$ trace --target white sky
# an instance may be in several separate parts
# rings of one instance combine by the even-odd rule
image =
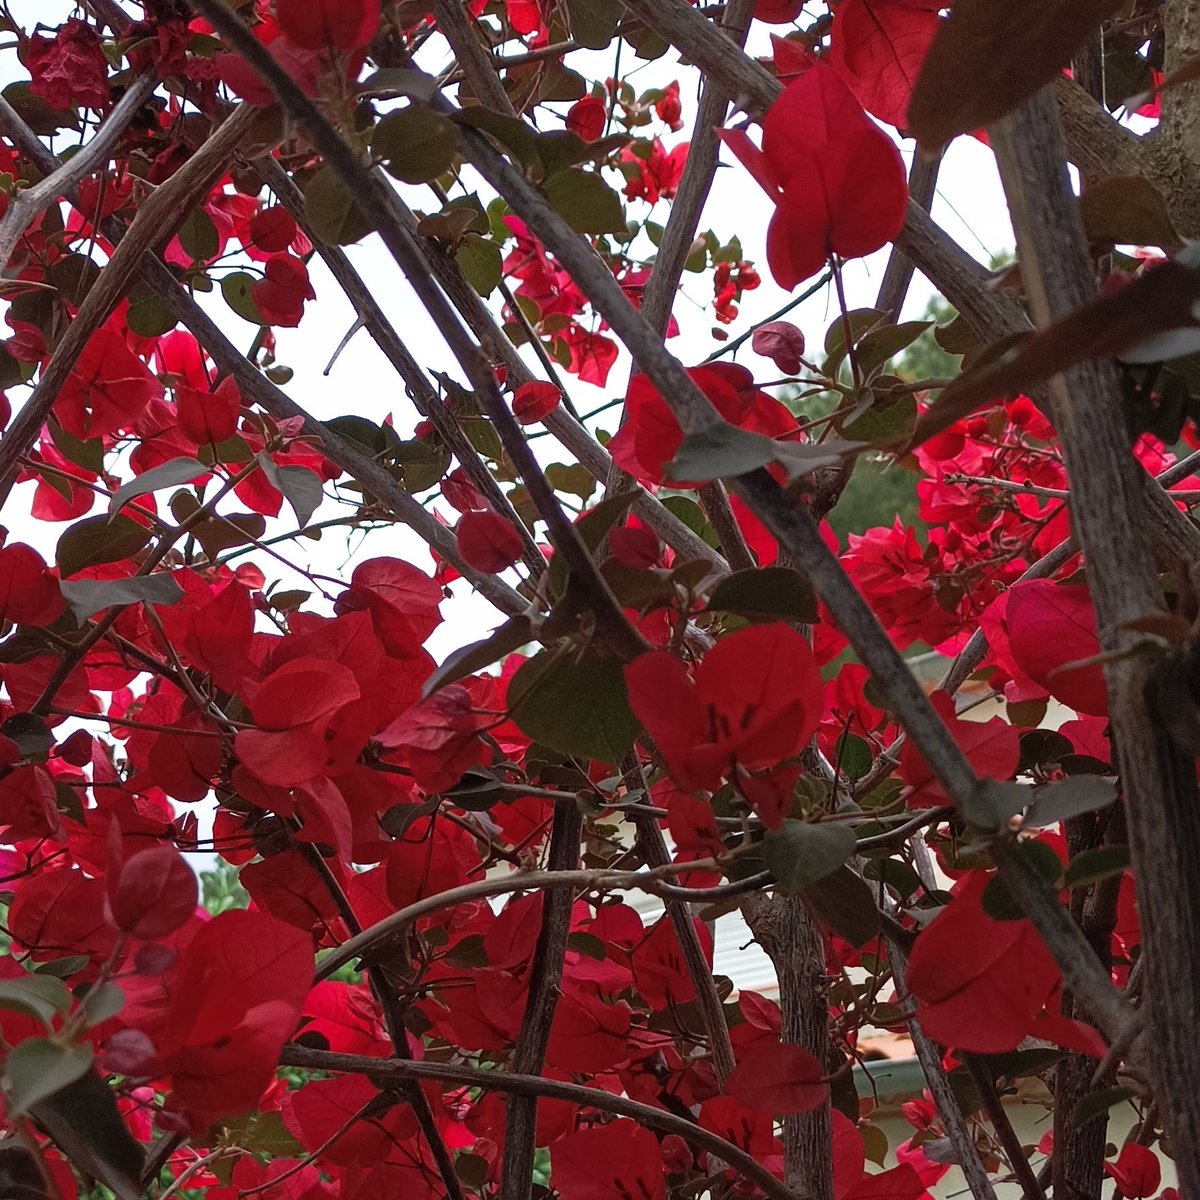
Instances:
[[[317,257],[309,265],[318,299],[310,304],[300,328],[277,330],[278,360],[296,372],[286,391],[318,418],[353,412],[380,421],[391,412],[400,433],[407,434],[418,419],[396,376],[365,330],[358,332],[327,378],[321,372],[354,319],[354,312]],[[983,262],[1012,245],[1012,232],[991,151],[971,138],[959,138],[948,149],[941,170],[932,217],[971,254]],[[725,328],[732,339],[786,304],[791,295],[774,286],[766,266],[765,235],[771,212],[769,200],[743,170],[725,154],[700,229],[712,228],[722,242],[738,235],[746,257],[755,262],[764,281],[759,289],[744,294],[737,322]],[[422,365],[461,377],[448,350],[376,236],[348,249],[348,254]],[[682,332],[669,346],[689,366],[720,347],[710,333],[713,326],[711,274],[686,276],[675,312]],[[443,607],[447,619],[429,646],[438,657],[480,636],[498,622],[494,610],[460,582],[454,585],[455,599]],[[626,77],[637,92],[680,79],[685,129],[664,139],[668,147],[686,139],[697,101],[698,73],[667,60],[630,65],[625,53]],[[320,544],[305,540],[281,548],[296,564],[347,577],[350,569],[343,537],[333,529]],[[28,519],[33,484],[19,485],[2,519],[13,535],[50,551],[62,528],[35,525]],[[887,250],[847,265],[844,279],[850,307],[872,306],[887,259]],[[428,567],[431,561],[420,540],[403,528],[371,535],[354,558],[391,554]],[[788,315],[817,346],[838,310],[831,285]],[[586,412],[623,393],[630,367],[623,353],[602,390],[563,375],[579,411]],[[11,0],[11,11],[28,31],[38,20],[53,27],[72,12],[72,5],[61,0]],[[255,329],[226,310],[217,293],[200,299],[238,345],[249,348]],[[918,315],[934,291],[918,274],[909,293],[905,316]],[[751,353],[747,342],[736,358],[766,380],[778,377],[775,366]],[[612,71],[611,53],[590,53],[580,69],[602,77]],[[402,188],[411,208],[432,211],[438,204],[425,188]],[[0,81],[23,76],[12,50],[0,54]],[[450,61],[443,46],[434,45],[423,55],[423,65],[435,71]],[[548,437],[536,442],[545,461],[571,461]],[[756,25],[751,46],[756,53],[769,53],[769,29]],[[613,430],[618,410],[609,410],[596,423]],[[660,202],[653,215],[660,224],[666,221],[670,205]],[[641,200],[631,205],[631,215],[644,217],[648,207]],[[255,558],[269,575],[278,565],[260,555]],[[902,154],[910,161],[913,143],[901,143]],[[304,586],[295,576],[282,582],[284,587]],[[9,398],[18,405],[25,395],[15,390]],[[71,143],[61,138],[55,149],[63,150]],[[318,512],[315,522],[337,510]],[[456,516],[442,503],[445,516]]]

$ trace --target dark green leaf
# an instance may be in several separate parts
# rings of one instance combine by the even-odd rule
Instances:
[[[92,1045],[64,1046],[44,1038],[27,1038],[10,1051],[5,1061],[4,1072],[7,1094],[7,1113],[10,1118],[26,1114],[28,1110],[81,1078],[90,1068],[93,1058]]]
[[[420,105],[411,105],[401,111],[389,114],[379,122],[372,136],[372,151],[382,159],[388,172],[403,182],[413,184],[429,182],[450,168],[458,152],[460,130],[454,122]]]
[[[908,321],[894,324],[888,324],[867,334],[856,346],[856,356],[864,379],[870,379],[879,367],[909,346],[934,325],[932,321]]]
[[[1078,775],[1045,785],[1035,790],[1033,801],[1026,813],[1025,824],[1039,827],[1051,825],[1085,813],[1097,811],[1115,803],[1118,791],[1113,781],[1094,775]]]
[[[0,981],[0,1009],[22,1012],[43,1022],[48,1029],[52,1027],[56,1018],[66,1014],[71,1006],[71,994],[61,979],[45,975],[31,975]]]
[[[84,1174],[99,1179],[122,1200],[138,1200],[143,1194],[140,1182],[145,1160],[141,1147],[133,1139],[118,1110],[113,1091],[101,1078],[94,1067],[84,1071],[80,1077],[36,1106],[33,1114],[59,1147]]]
[[[855,947],[862,947],[880,933],[881,919],[870,889],[864,881],[847,867],[843,866],[821,880],[802,889],[801,895],[806,904],[819,920]]]
[[[1135,1090],[1127,1087],[1116,1086],[1091,1093],[1078,1103],[1070,1118],[1070,1127],[1073,1131],[1087,1124],[1092,1120],[1104,1114],[1117,1105],[1134,1099],[1137,1094]]]
[[[56,561],[64,579],[87,567],[122,561],[139,552],[150,542],[151,530],[123,515],[111,516],[99,516],[86,518],[69,527],[60,538],[56,550]]]
[[[547,198],[556,212],[563,217],[575,232],[585,234],[623,233],[627,224],[619,195],[594,172],[572,168],[553,175],[546,184]]]
[[[61,586],[64,597],[75,615],[81,623],[99,611],[115,606],[124,606],[145,602],[168,607],[178,602],[183,597],[183,589],[171,574],[161,573],[108,581],[83,580],[72,582],[64,582]]]
[[[0,728],[0,734],[16,743],[23,759],[45,761],[56,742],[55,737],[42,718],[31,713],[17,713],[4,721]]]
[[[580,45],[597,50],[603,50],[611,43],[624,10],[620,0],[566,0],[572,38]]]
[[[268,481],[283,494],[293,511],[301,528],[305,526],[324,499],[321,479],[316,473],[305,467],[277,465],[268,453],[264,452],[259,455],[259,463]]]
[[[809,582],[800,572],[785,567],[768,567],[736,572],[723,578],[710,594],[707,606],[708,610],[733,612],[752,621],[773,621],[780,620],[811,624],[818,620],[817,598]]]
[[[253,296],[253,288],[256,282],[254,277],[245,272],[234,272],[224,277],[221,282],[221,291],[227,305],[238,316],[256,326],[265,326],[267,322],[261,313]]]
[[[360,90],[365,93],[384,93],[390,97],[404,97],[429,104],[438,91],[438,82],[434,77],[422,71],[410,68],[387,68],[376,71],[360,84]]]
[[[772,439],[730,424],[723,424],[685,436],[673,460],[667,464],[666,473],[670,481],[702,482],[744,474],[769,464],[775,458],[776,444]]]
[[[427,697],[442,687],[479,671],[520,648],[533,638],[530,619],[524,615],[511,618],[485,638],[452,652],[424,683],[423,696]]]
[[[345,245],[355,243],[372,231],[372,225],[355,202],[353,193],[336,168],[326,166],[310,179],[304,189],[306,215],[318,239],[330,245]]]
[[[608,534],[626,515],[637,496],[632,492],[623,492],[607,498],[595,506],[575,522],[575,527],[588,550],[594,552]],[[548,573],[548,583],[554,595],[561,596],[566,588],[568,573],[565,561],[557,553],[551,560]]]
[[[1173,225],[1165,202],[1159,191],[1143,176],[1116,176],[1087,182],[1080,200],[1080,209],[1086,234],[1091,242],[1154,246],[1170,248],[1183,244]]]
[[[160,489],[189,483],[208,472],[208,468],[196,460],[185,457],[172,459],[133,478],[119,488],[112,498],[110,508],[115,513],[132,500]]]
[[[1084,851],[1072,859],[1064,875],[1064,884],[1068,889],[1089,885],[1122,874],[1131,864],[1130,849],[1125,845],[1111,845]]]
[[[568,646],[560,650],[541,652],[523,665],[510,681],[508,692],[511,715],[521,730],[534,741],[561,753],[618,764],[632,746],[639,726],[629,707],[621,663],[590,650],[580,655],[576,647]]]
[[[1011,818],[1024,810],[1032,798],[1032,789],[1024,785],[1013,783],[1003,783],[989,779],[980,779],[961,805],[962,814],[972,825],[983,831],[998,831],[1006,828]]]
[[[348,414],[335,417],[325,422],[325,427],[345,439],[358,443],[374,455],[382,455],[394,446],[399,439],[392,429],[357,415]]]
[[[220,249],[220,241],[217,229],[211,217],[202,207],[197,207],[183,219],[177,235],[181,245],[194,263],[201,264],[206,263],[216,257]]]
[[[767,831],[759,849],[762,858],[785,892],[791,894],[832,874],[854,853],[856,839],[853,831],[847,824],[839,822],[813,823],[788,819],[778,830]]]
[[[838,429],[845,438],[855,442],[887,446],[906,442],[912,435],[918,415],[915,395],[907,395],[888,403],[871,405],[853,419],[841,422]]]

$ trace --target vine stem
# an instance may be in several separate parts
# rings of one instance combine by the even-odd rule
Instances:
[[[731,1142],[676,1114],[598,1089],[535,1076],[435,1062],[403,1062],[316,1050],[293,1044],[284,1047],[280,1060],[282,1065],[383,1078],[429,1079],[463,1087],[558,1099],[636,1120],[641,1126],[667,1134],[676,1134],[736,1170],[748,1181],[757,1185],[770,1200],[796,1200],[795,1195],[756,1159]]]

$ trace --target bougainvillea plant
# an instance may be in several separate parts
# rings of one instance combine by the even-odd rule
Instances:
[[[1200,1196],[1200,675],[1196,464],[1198,272],[1197,1],[743,0],[698,7],[676,0],[87,0],[0,7],[9,83],[0,94],[0,418],[0,900],[0,1195],[28,1197],[569,1200],[922,1200],[955,1165],[974,1200],[1013,1180],[1029,1200],[1133,1197]],[[995,279],[930,219],[939,152],[958,135],[994,150],[1012,213],[1020,264]],[[316,329],[339,291],[358,315],[344,356],[372,341],[398,380],[386,419],[332,382],[293,375],[279,331]],[[926,1086],[902,1107],[912,1134],[890,1146],[859,1063],[879,1030],[909,1038]],[[920,512],[839,537],[830,522],[852,472],[911,473]],[[774,964],[778,985],[759,994],[713,973],[713,925],[737,908]],[[915,269],[955,311],[935,332],[952,377],[910,378],[899,357],[931,324],[898,320]],[[826,291],[835,319],[823,336],[757,301],[765,273],[783,290]],[[769,233],[760,265],[734,235],[743,215],[709,202],[721,155]],[[846,306],[845,261],[888,253],[875,303]],[[1022,1146],[1002,1100],[1019,1084],[1047,1119],[1037,1146]],[[709,346],[681,333],[683,272],[702,280]],[[407,278],[408,310],[361,273],[367,254]],[[197,873],[217,861],[236,881],[219,904],[200,905]],[[943,656],[936,688],[917,681],[903,655],[915,646]],[[465,595],[496,610],[484,629],[451,616]],[[616,400],[583,412],[588,385]]]

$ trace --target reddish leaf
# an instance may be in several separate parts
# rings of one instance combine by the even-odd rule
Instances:
[[[990,876],[981,870],[970,874],[945,910],[918,936],[905,979],[908,987],[920,1003],[918,1019],[923,1029],[936,1041],[968,1051],[999,1053],[1015,1048],[1026,1035],[1059,980],[1058,968],[1028,919],[996,921],[985,912],[982,901]]]
[[[740,1061],[727,1082],[727,1093],[755,1111],[779,1115],[811,1111],[825,1102],[829,1093],[820,1063],[808,1051],[797,1045],[760,1039]]]
[[[1143,1200],[1154,1195],[1161,1182],[1161,1164],[1157,1156],[1147,1147],[1135,1142],[1129,1142],[1123,1146],[1116,1161],[1104,1163],[1105,1173],[1115,1180],[1120,1194],[1132,1200]]]
[[[53,41],[36,32],[28,41],[23,52],[24,62],[30,73],[30,92],[56,110],[70,110],[77,105],[93,108],[106,108],[109,102],[108,64],[99,35],[92,26],[76,18],[70,18],[58,31]]]
[[[182,386],[175,388],[176,410],[180,430],[187,439],[196,445],[219,444],[234,436],[241,410],[241,395],[232,377],[226,377],[212,392]]]
[[[271,1079],[281,1047],[294,1031],[311,979],[313,962],[311,937],[263,913],[233,910],[225,912],[203,925],[185,948],[178,972],[170,987],[170,1001],[159,1053],[172,1079],[175,1102],[199,1125],[252,1108]]]
[[[392,558],[374,558],[355,567],[350,588],[336,601],[335,612],[342,613],[365,609],[370,613],[373,626],[386,652],[394,658],[409,659],[422,655],[421,646],[441,621],[439,606],[443,592],[437,583],[411,564]]]
[[[1086,585],[1059,585],[1046,580],[1032,580],[1014,585],[1008,594],[1005,618],[1011,655],[1020,669],[1062,703],[1078,712],[1094,716],[1108,716],[1107,694],[1102,665],[1097,663],[1071,670],[1070,663],[1094,658],[1100,653],[1095,613]]]
[[[909,1163],[903,1163],[886,1171],[864,1176],[846,1195],[845,1200],[917,1200],[926,1194],[926,1187],[915,1169]]]
[[[311,285],[307,268],[303,260],[287,253],[274,256],[267,260],[263,268],[265,277],[254,284],[252,289],[253,299],[263,317],[269,324],[284,327],[296,327],[303,316],[305,301],[315,299],[316,294]]]
[[[780,371],[788,375],[795,375],[800,372],[805,348],[805,340],[802,331],[790,322],[780,320],[764,324],[756,329],[750,342],[754,352],[770,359]]]
[[[983,777],[1004,781],[1013,778],[1020,758],[1020,736],[1018,730],[999,716],[982,722],[960,719],[955,715],[954,701],[948,694],[939,691],[932,694],[931,700],[977,773]],[[905,742],[901,752],[901,776],[912,789],[906,797],[909,808],[925,807],[949,803],[949,799],[943,788],[935,779],[920,751],[911,740]]]
[[[903,225],[907,202],[907,180],[902,160],[892,140],[868,118],[854,96],[832,67],[817,63],[790,84],[764,117],[761,152],[745,136],[723,130],[722,137],[777,205],[768,232],[768,262],[778,285],[789,290],[819,271],[832,254],[853,258],[870,254],[894,238]]]
[[[771,767],[799,753],[814,731],[820,714],[821,681],[807,641],[785,624],[778,623],[749,627],[722,639],[705,656],[691,681],[679,660],[665,651],[642,655],[624,668],[631,708],[665,755],[673,778],[684,788],[714,790],[736,765],[749,769]]]
[[[62,837],[63,831],[54,782],[46,768],[35,765],[20,766],[0,779],[0,826],[6,827],[3,839],[8,843],[43,837],[57,840]]]
[[[93,439],[129,428],[150,402],[163,397],[163,388],[141,360],[129,350],[123,338],[111,328],[102,328],[92,336],[56,400],[54,410],[64,429],[78,439]]]
[[[597,141],[602,135],[607,121],[607,107],[600,97],[588,95],[575,102],[568,111],[566,119],[566,127],[587,142]]]
[[[658,1141],[654,1134],[630,1120],[620,1119],[605,1126],[580,1131],[555,1141],[551,1147],[551,1184],[561,1196],[576,1200],[664,1200],[665,1181]]]
[[[163,844],[137,852],[122,863],[116,873],[108,878],[108,899],[113,921],[122,931],[142,940],[153,940],[165,937],[183,926],[195,914],[198,898],[197,876],[174,846]]]
[[[342,665],[322,659],[303,657],[294,659],[269,676],[257,690],[250,705],[258,729],[240,731],[234,741],[239,758],[263,782],[279,786],[290,786],[308,781],[320,773],[327,763],[326,736],[335,712],[360,697],[360,690],[352,672]]]
[[[522,538],[511,522],[491,511],[473,511],[462,514],[456,532],[459,551],[467,565],[488,574],[497,574],[514,565],[522,556],[524,547]]]
[[[513,412],[520,424],[533,424],[541,421],[558,407],[561,402],[562,394],[559,388],[548,382],[531,381],[520,386],[515,393],[513,401]]]
[[[769,24],[792,24],[796,20],[803,8],[803,0],[757,0],[754,15],[754,19]]]
[[[882,121],[902,129],[906,126],[908,104],[922,64],[939,26],[939,0],[844,0],[836,10],[830,41],[830,59],[866,110]]]
[[[310,50],[335,49],[348,51],[360,49],[369,43],[379,26],[380,0],[276,0],[275,11],[281,29],[297,45]]]

